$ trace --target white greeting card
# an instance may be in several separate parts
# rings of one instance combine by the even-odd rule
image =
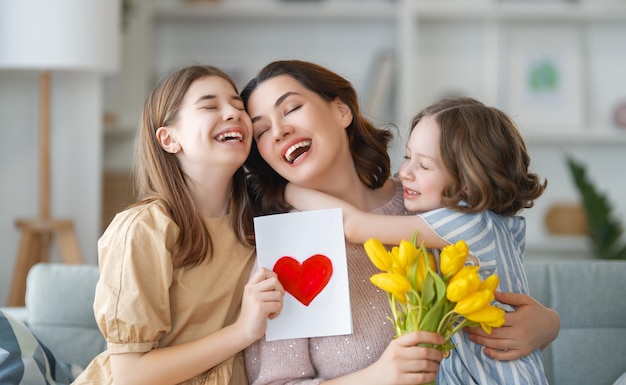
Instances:
[[[350,305],[346,250],[341,209],[329,209],[271,215],[254,218],[258,264],[277,273],[286,291],[283,308],[279,317],[269,321],[265,337],[269,341],[283,339],[348,334],[352,333],[352,321]]]

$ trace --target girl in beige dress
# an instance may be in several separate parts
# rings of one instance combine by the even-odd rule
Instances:
[[[96,320],[108,344],[107,350],[94,359],[74,384],[224,384],[243,385],[247,383],[241,350],[264,335],[268,318],[274,318],[282,308],[283,289],[273,272],[261,269],[250,275],[255,255],[252,239],[253,226],[242,165],[248,156],[252,140],[251,123],[232,80],[221,70],[208,66],[189,66],[174,72],[155,87],[145,103],[137,140],[136,178],[139,201],[115,217],[98,243],[100,275],[94,305]]]

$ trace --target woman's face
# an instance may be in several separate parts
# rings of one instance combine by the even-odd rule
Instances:
[[[261,156],[276,172],[289,181],[305,187],[320,188],[329,182],[329,171],[343,159],[352,159],[350,153],[345,130],[352,120],[352,115],[348,107],[338,99],[330,102],[324,100],[316,93],[303,86],[295,79],[287,75],[281,75],[261,82],[250,96],[248,102],[248,110],[253,126],[253,135]]]
[[[175,153],[185,173],[195,178],[201,178],[205,175],[211,175],[216,171],[223,170],[231,175],[245,162],[249,153],[252,141],[252,129],[250,119],[244,109],[242,100],[229,82],[218,76],[208,76],[194,81],[185,94],[175,123],[168,127],[161,128],[156,132],[165,150]]]
[[[400,167],[399,176],[403,186],[405,207],[409,210],[415,212],[423,212],[441,207],[443,191],[450,182],[450,178],[443,164],[440,153],[440,127],[434,118],[430,116],[424,116],[417,124],[412,131],[406,147],[406,156]]]

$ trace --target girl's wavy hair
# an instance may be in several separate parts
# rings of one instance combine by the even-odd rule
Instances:
[[[490,210],[500,215],[513,216],[523,209],[532,207],[535,199],[542,195],[547,185],[547,181],[541,182],[538,175],[530,171],[530,157],[523,139],[512,120],[503,112],[493,107],[489,107],[472,98],[463,97],[444,99],[426,108],[413,118],[411,125],[411,131],[419,121],[425,117],[432,117],[440,127],[440,150],[443,163],[452,181],[444,191],[443,206],[463,212],[475,212]],[[460,200],[466,202],[467,206],[459,205]]]
[[[135,185],[138,201],[135,205],[158,201],[162,203],[180,230],[176,243],[176,249],[172,256],[174,267],[193,267],[212,257],[213,241],[194,203],[183,172],[174,154],[169,153],[161,147],[156,137],[156,132],[158,128],[175,124],[186,92],[195,80],[211,76],[217,76],[229,82],[237,93],[237,86],[226,73],[214,66],[192,65],[173,72],[156,85],[145,101],[135,144],[135,165],[134,169]],[[233,176],[232,181],[229,208],[230,221],[233,229],[243,243],[253,245],[253,232],[252,213],[247,191],[244,167],[240,167]]]
[[[371,189],[381,188],[390,175],[390,158],[387,151],[389,143],[394,137],[390,131],[377,128],[361,114],[355,89],[348,80],[324,67],[313,63],[297,60],[282,60],[269,63],[246,85],[241,94],[246,110],[251,95],[260,84],[269,79],[282,75],[290,76],[306,88],[316,93],[325,101],[331,101],[338,98],[350,108],[354,119],[346,129],[350,148],[360,180]],[[288,181],[271,168],[261,156],[255,143],[253,143],[250,155],[245,164],[248,174],[249,189],[257,214],[267,214],[285,212],[291,209],[284,199],[284,188]]]

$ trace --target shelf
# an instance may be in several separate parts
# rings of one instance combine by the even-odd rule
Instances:
[[[620,130],[616,129],[611,131],[583,132],[552,132],[540,133],[522,132],[527,143],[538,145],[570,145],[593,146],[621,146],[626,145],[626,130]]]
[[[455,0],[439,1],[419,0],[412,3],[412,12],[417,18],[443,20],[471,20],[528,21],[536,22],[555,21],[626,21],[626,4],[618,2],[594,3],[578,3],[562,1],[561,2],[533,3],[517,1],[506,2],[482,1],[472,2],[464,0]]]
[[[332,2],[324,1],[320,2],[310,1],[299,2],[275,1],[247,1],[245,2],[223,2],[213,3],[191,2],[182,2],[170,4],[159,4],[155,11],[155,18],[160,21],[222,20],[263,20],[267,21],[296,20],[356,20],[360,21],[373,20],[395,20],[397,13],[397,7],[391,2],[367,2],[363,3],[349,2]]]
[[[110,140],[125,140],[134,137],[137,129],[134,127],[129,127],[115,126],[105,126],[103,134],[105,139]]]

